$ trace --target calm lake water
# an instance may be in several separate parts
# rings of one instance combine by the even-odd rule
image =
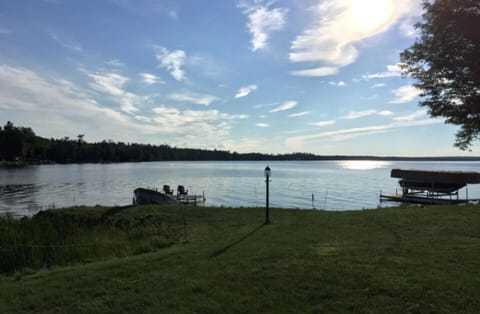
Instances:
[[[97,164],[44,165],[21,168],[0,168],[0,213],[10,212],[21,215],[31,215],[43,209],[96,204],[110,206],[131,204],[134,189],[138,187],[157,187],[161,189],[164,183],[176,189],[176,185],[183,184],[193,194],[205,193],[206,199],[205,205],[220,206],[250,207],[265,206],[265,179],[262,172],[268,163],[272,170],[270,189],[270,203],[272,207],[312,209],[312,193],[314,197],[313,207],[317,209],[342,210],[374,208],[379,206],[379,192],[394,193],[398,186],[397,179],[390,178],[390,169],[396,168],[444,170],[480,171],[480,162],[401,162],[379,161],[289,161],[263,162],[169,162]],[[480,185],[470,185],[468,189],[469,198],[480,198]],[[465,188],[461,192],[461,197],[465,196]],[[388,206],[393,204],[383,203],[382,206]]]

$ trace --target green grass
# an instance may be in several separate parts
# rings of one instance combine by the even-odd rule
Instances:
[[[169,215],[123,215],[122,211],[126,208],[115,207],[110,209],[99,207],[95,208],[74,208],[41,212],[32,218],[24,218],[17,220],[7,216],[0,218],[0,273],[14,273],[18,277],[35,269],[93,261],[144,253],[168,246],[178,241],[182,231],[181,224],[177,217]]]
[[[282,313],[290,312],[309,313],[336,312],[385,313],[425,313],[480,312],[480,206],[449,206],[414,208],[393,208],[361,211],[333,212],[272,209],[271,214],[272,224],[263,226],[264,209],[143,206],[110,210],[110,221],[154,221],[177,230],[171,246],[148,249],[148,253],[105,259],[93,262],[71,262],[69,266],[56,266],[49,270],[37,269],[20,275],[0,275],[0,313],[97,313],[139,312],[162,313],[224,313],[228,312],[253,313],[259,312]],[[101,217],[109,209],[85,208],[56,211],[79,217]],[[183,216],[187,223],[187,243],[183,231]],[[125,230],[137,229],[138,225],[130,223]],[[149,241],[150,235],[144,236],[142,240]]]

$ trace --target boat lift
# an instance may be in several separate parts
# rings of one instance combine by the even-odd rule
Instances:
[[[459,190],[467,186],[467,184],[476,184],[480,183],[480,173],[474,172],[452,171],[411,170],[397,169],[391,169],[391,178],[400,178],[399,183],[402,190],[401,194],[388,195],[380,192],[380,202],[391,201],[407,203],[428,204],[463,204],[480,200],[476,199],[468,199],[468,187],[466,194],[466,199],[459,199]]]

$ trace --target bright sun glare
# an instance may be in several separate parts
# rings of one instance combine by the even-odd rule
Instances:
[[[392,9],[392,0],[350,0],[350,7],[349,5],[350,12],[351,26],[361,31],[366,33],[371,32],[385,24],[389,17]]]

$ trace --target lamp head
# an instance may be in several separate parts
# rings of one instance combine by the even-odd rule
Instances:
[[[267,166],[264,171],[265,178],[266,177],[270,177],[271,175],[271,170],[269,166]]]

